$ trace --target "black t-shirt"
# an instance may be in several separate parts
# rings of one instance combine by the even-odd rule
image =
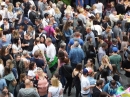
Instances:
[[[130,69],[130,61],[126,60],[125,60],[123,64],[123,68]],[[126,77],[130,77],[130,72],[125,71],[125,75]]]
[[[99,97],[101,92],[96,86],[93,88],[93,97]]]
[[[29,46],[27,46],[23,47],[23,49],[28,51],[32,51],[34,44],[34,40],[32,38],[29,40],[25,40],[24,38],[23,43],[24,44],[29,44]]]
[[[125,12],[125,6],[121,4],[117,4],[116,7],[117,14],[124,14]]]

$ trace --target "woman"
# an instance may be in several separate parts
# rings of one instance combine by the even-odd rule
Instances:
[[[86,66],[86,68],[90,69],[88,68],[90,68],[95,72],[96,72],[96,68],[94,64],[92,59],[88,59]]]
[[[4,60],[0,59],[0,76],[3,77],[4,73],[4,66],[3,61]]]
[[[13,6],[11,4],[9,7],[8,5],[7,17],[9,19],[9,23],[13,23],[14,22],[16,17],[13,12]]]
[[[47,92],[49,84],[47,78],[48,78],[46,74],[43,72],[42,68],[39,68],[38,66],[37,70],[37,74],[35,78],[34,79],[34,88],[35,86],[38,90],[38,94],[39,92],[40,97],[47,97]]]
[[[41,44],[45,44],[45,37],[44,36],[40,36],[40,42]]]
[[[21,42],[20,38],[17,39],[16,37],[14,40],[13,38],[12,51],[12,52],[15,58],[16,53],[17,54],[18,54],[22,53]]]
[[[101,19],[103,18],[101,18],[99,13],[96,13],[95,15],[95,19],[98,23],[100,26],[101,23]]]
[[[34,28],[30,25],[28,25],[27,29],[28,30],[24,32],[24,35],[26,35],[26,33],[30,34],[31,38],[32,36],[34,40],[35,38],[35,32]]]
[[[17,13],[19,11],[23,12],[22,8],[21,7],[20,8],[21,4],[20,2],[16,2],[16,7],[13,8],[13,13]]]
[[[66,14],[70,14],[71,17],[73,17],[73,11],[71,6],[69,5],[68,5],[64,12],[65,16]]]
[[[107,16],[105,16],[103,21],[101,22],[103,22],[102,25],[102,29],[105,30],[106,30],[106,29],[109,25],[111,28],[111,22],[109,17]]]
[[[65,37],[66,40],[65,41],[66,44],[68,45],[70,39],[72,34],[73,34],[73,29],[72,31],[71,24],[72,24],[71,21],[67,21],[64,26],[63,29],[63,33]]]
[[[29,66],[28,74],[28,78],[31,80],[36,76],[36,71],[35,66],[36,68],[36,63],[32,62],[31,62]]]
[[[59,9],[60,8],[55,8],[55,13],[54,17],[57,23],[60,24],[61,15],[62,15]]]
[[[17,82],[12,72],[9,67],[6,66],[5,68],[5,72],[4,75],[5,73],[4,79],[6,80],[7,86],[9,90],[9,92],[14,93],[15,85],[16,87]]]
[[[1,59],[3,60],[4,66],[6,65],[6,61],[9,59],[13,60],[13,58],[9,53],[9,47],[10,49],[9,45],[7,48],[7,46],[3,46],[1,50]]]
[[[61,67],[61,72],[65,77],[67,81],[66,86],[65,84],[64,94],[66,94],[66,90],[68,89],[68,96],[72,95],[71,94],[72,81],[73,79],[72,78],[72,74],[73,70],[71,66],[69,64],[69,59],[67,58],[64,59],[65,64]]]
[[[73,70],[72,75],[73,79],[73,83],[76,89],[76,96],[74,97],[79,97],[81,89],[80,80],[82,68],[82,64],[77,64],[76,68]]]
[[[60,87],[58,78],[54,78],[54,76],[51,80],[51,84],[52,84],[49,88],[48,93],[48,97],[59,97],[62,93],[62,89]]]
[[[2,96],[0,97],[14,97],[12,93],[11,94],[7,88],[4,88],[2,91]]]

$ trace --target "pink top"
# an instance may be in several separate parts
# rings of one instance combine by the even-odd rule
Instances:
[[[44,79],[39,79],[38,82],[38,92],[40,96],[43,96],[47,94],[48,86],[48,82],[46,78],[42,78]]]
[[[48,37],[50,35],[54,36],[54,32],[55,32],[54,28],[50,26],[46,26],[44,29],[47,33]]]

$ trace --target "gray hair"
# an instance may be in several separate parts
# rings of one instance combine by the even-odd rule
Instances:
[[[24,50],[22,54],[24,55],[22,56],[24,56],[28,55],[28,51]]]
[[[64,48],[66,45],[65,41],[64,43],[63,41],[60,45],[61,48]]]
[[[74,45],[73,43],[74,47],[78,47],[79,46],[79,42],[78,41],[74,41]]]

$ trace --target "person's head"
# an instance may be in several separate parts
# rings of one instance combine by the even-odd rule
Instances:
[[[107,16],[105,16],[104,19],[107,23],[108,22],[110,21],[110,18]]]
[[[29,65],[29,70],[34,70],[34,68],[36,64],[35,62],[31,62]]]
[[[29,79],[26,79],[25,82],[25,87],[31,87],[32,83]]]
[[[35,43],[36,45],[40,43],[40,38],[38,36],[35,40]]]
[[[103,39],[103,36],[102,35],[98,35],[97,41],[98,40],[100,43]]]
[[[27,30],[28,33],[32,32],[34,29],[31,25],[28,25]]]
[[[113,47],[112,50],[113,53],[117,53],[118,52],[118,48],[117,47]]]
[[[97,80],[96,82],[96,86],[100,88],[103,88],[104,87],[104,83],[103,80]]]
[[[6,25],[8,24],[8,18],[4,18],[3,20],[3,24]]]
[[[88,36],[87,40],[88,42],[92,42],[92,37],[90,36]]]
[[[113,13],[112,11],[113,15],[117,16],[115,15],[117,15],[117,11],[113,11]]]
[[[38,31],[41,33],[42,33],[44,29],[43,25],[41,25],[38,27]]]
[[[34,10],[36,10],[36,6],[32,6],[32,10],[36,11]]]
[[[22,82],[26,80],[26,74],[25,73],[21,73],[20,76],[20,82]]]
[[[78,19],[78,24],[79,26],[83,26],[83,23],[81,19]]]
[[[66,46],[66,44],[67,43],[63,42],[60,44],[60,48],[65,50]]]
[[[58,58],[62,63],[65,57],[65,53],[61,50],[59,50],[58,53]]]
[[[76,66],[75,70],[80,72],[82,69],[82,64],[80,63],[79,62]]]
[[[10,93],[9,92],[8,88],[6,87],[2,90],[2,94],[3,96],[2,97],[11,97]],[[0,97],[1,97],[1,96]]]
[[[65,57],[63,61],[66,65],[68,65],[70,61],[69,58]]]
[[[107,93],[105,92],[101,92],[99,97],[109,97]]]
[[[103,44],[102,42],[102,47],[105,51],[108,47],[108,44],[105,42]]]
[[[11,5],[8,6],[8,11],[11,12],[13,11],[13,6]]]
[[[86,76],[88,75],[88,71],[85,67],[83,70],[83,75]]]
[[[37,58],[39,57],[39,50],[36,50],[34,53],[34,57]]]
[[[58,81],[61,77],[58,72],[55,72],[53,75],[53,77],[58,79]]]
[[[117,26],[120,27],[121,27],[122,23],[119,19],[116,23]]]
[[[12,60],[8,59],[6,62],[6,66],[10,68],[11,71],[14,66],[14,63],[13,65]]]
[[[8,75],[11,71],[9,67],[7,66],[5,66],[4,71],[4,75]]]
[[[25,58],[26,57],[29,55],[28,52],[29,51],[24,50],[22,54]]]
[[[93,67],[94,65],[93,60],[92,59],[88,59],[87,64],[86,66],[89,67]]]
[[[51,82],[52,86],[57,87],[59,86],[59,82],[58,78],[53,77],[51,80]]]
[[[35,18],[35,24],[37,25],[41,23],[41,21],[38,17],[36,20]]]
[[[46,41],[45,42],[48,47],[52,42],[51,38],[46,38]]]
[[[127,42],[128,40],[128,36],[126,35],[123,36],[123,41]]]
[[[40,43],[45,43],[45,36],[41,36],[40,39]]]
[[[29,21],[30,20],[26,17],[25,16],[23,20],[26,25]]]
[[[109,33],[111,31],[111,27],[109,26],[108,25],[105,31],[105,32]]]
[[[71,26],[71,21],[68,20],[65,24],[63,30],[67,31]]]
[[[37,72],[38,76],[42,76],[43,74],[44,73],[42,68],[38,67],[37,68]]]
[[[19,26],[18,32],[19,30],[19,32],[23,32],[24,28],[24,26]]]
[[[45,13],[44,15],[44,19],[45,17],[46,19],[49,18],[49,14],[47,13]]]
[[[26,36],[26,40],[30,40],[31,38],[31,37],[30,33],[26,33],[25,38]]]
[[[71,14],[70,13],[66,13],[66,15],[65,15],[68,20],[71,16]]]
[[[57,8],[56,6],[55,11],[56,14],[60,14],[61,13],[58,7]]]
[[[102,58],[101,63],[105,65],[106,65],[107,61],[109,62],[110,61],[108,56],[106,55],[105,54]]]
[[[96,13],[95,17],[96,19],[100,19],[101,18],[99,13]]]
[[[123,5],[124,4],[124,0],[119,0],[119,3]]]
[[[76,31],[74,34],[74,37],[79,38],[80,38],[81,35],[80,32]]]
[[[113,38],[112,41],[113,44],[116,45],[117,45],[118,41],[116,38]]]
[[[1,49],[1,56],[5,56],[5,54],[7,54],[9,49],[8,48],[7,46],[3,46]]]
[[[117,88],[117,82],[115,80],[111,80],[113,81],[110,81],[110,87],[114,89]]]
[[[86,27],[86,32],[89,33],[91,32],[91,27]]]
[[[43,0],[43,3],[46,3],[47,1],[48,0]]]
[[[16,2],[16,7],[20,7],[21,5],[21,3],[20,2]]]

